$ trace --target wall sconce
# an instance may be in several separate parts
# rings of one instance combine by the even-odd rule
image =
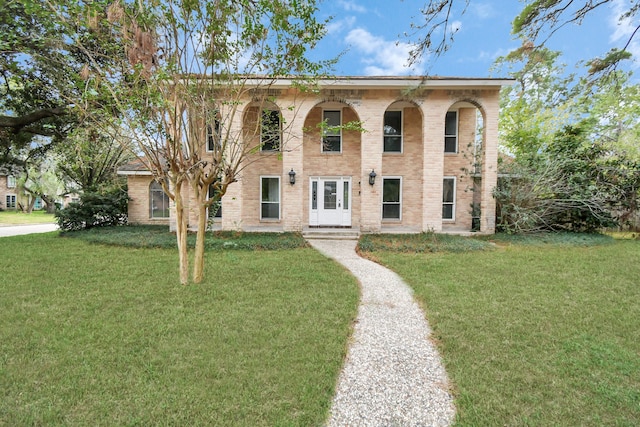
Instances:
[[[373,186],[375,183],[375,179],[377,175],[373,169],[372,170],[369,175],[369,184]]]
[[[290,172],[288,173],[289,177],[290,184],[293,185],[295,184],[295,177],[296,173],[292,168]]]

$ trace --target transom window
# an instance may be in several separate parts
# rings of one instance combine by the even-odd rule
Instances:
[[[280,177],[261,177],[260,189],[261,199],[261,219],[279,220],[280,216]]]
[[[449,111],[446,113],[445,124],[445,130],[444,153],[458,153],[458,115],[457,111]]]
[[[161,184],[154,180],[150,185],[149,190],[150,198],[149,196],[150,204],[150,218],[169,218],[169,198],[162,188]]]
[[[327,128],[324,128],[322,140],[322,152],[341,152],[341,110],[325,110],[323,113],[323,120],[326,124]]]
[[[401,178],[383,178],[383,195],[382,218],[385,219],[401,219]]]
[[[275,110],[266,110],[262,112],[261,131],[261,151],[277,151],[281,149],[281,124],[279,111]]]
[[[384,152],[402,152],[402,111],[387,111],[384,115],[384,126],[383,130],[384,134]]]
[[[455,187],[456,179],[453,177],[448,177],[443,179],[443,201],[442,216],[443,220],[455,220]]]

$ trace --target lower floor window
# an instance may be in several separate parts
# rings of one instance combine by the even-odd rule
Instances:
[[[261,187],[260,191],[261,195],[261,219],[280,219],[280,177],[261,177]]]
[[[210,215],[210,217],[217,218],[222,218],[222,203],[220,198],[219,200],[213,203],[209,209]],[[215,186],[216,185],[212,184],[209,186],[208,193],[208,199],[210,199],[214,197],[216,191]]]
[[[169,218],[169,198],[163,190],[162,185],[154,180],[150,185],[149,189],[150,197],[150,218]]]
[[[14,195],[6,195],[5,203],[6,201],[5,208],[8,209],[15,209],[16,207],[16,196]]]
[[[401,178],[383,178],[383,195],[382,218],[385,219],[401,219]]]
[[[443,178],[443,197],[442,218],[445,220],[455,220],[455,178]]]

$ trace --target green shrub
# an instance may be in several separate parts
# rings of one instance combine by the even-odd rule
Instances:
[[[57,211],[55,217],[61,231],[75,231],[97,227],[123,225],[127,223],[127,211],[128,199],[126,190],[121,189],[118,189],[103,193],[86,193],[80,197],[80,203],[70,203],[65,209]]]

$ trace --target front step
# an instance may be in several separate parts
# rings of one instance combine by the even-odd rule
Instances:
[[[305,229],[303,232],[303,237],[306,239],[333,240],[358,240],[360,234],[359,230],[355,229],[339,228],[315,228],[313,229]]]

